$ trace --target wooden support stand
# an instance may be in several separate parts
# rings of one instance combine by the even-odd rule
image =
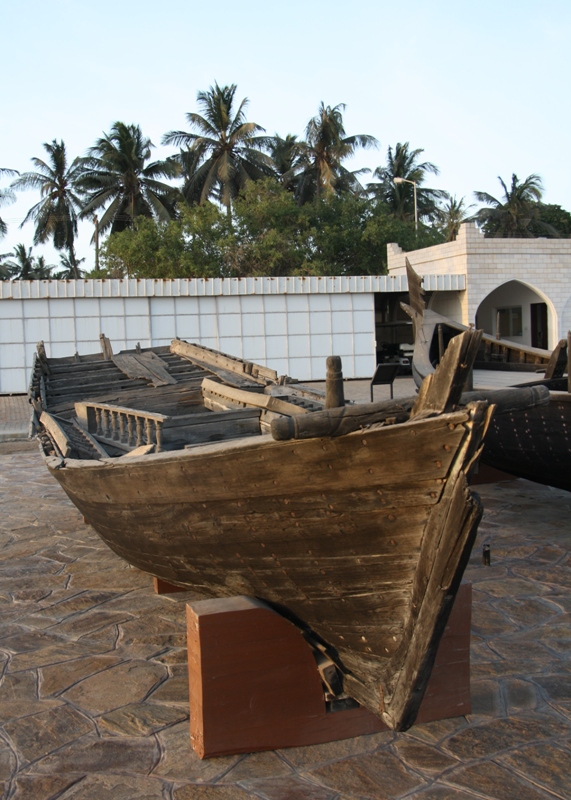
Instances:
[[[156,577],[153,577],[154,587],[154,593],[160,595],[169,594],[188,591],[187,588],[175,585]]]
[[[261,601],[244,596],[225,599],[198,601],[187,605],[188,658],[189,668],[191,745],[201,758],[321,743],[371,733],[386,729],[380,719],[363,707],[327,712],[322,683],[312,651],[296,627]],[[469,653],[471,614],[471,584],[463,584],[460,589],[438,651],[433,671],[416,722],[425,722],[468,714],[471,710]]]

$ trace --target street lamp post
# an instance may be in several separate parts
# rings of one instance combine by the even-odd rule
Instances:
[[[398,185],[405,183],[409,183],[413,185],[414,195],[414,206],[415,228],[415,232],[418,233],[418,220],[417,197],[417,185],[415,181],[408,180],[401,177],[394,177],[393,182]]]

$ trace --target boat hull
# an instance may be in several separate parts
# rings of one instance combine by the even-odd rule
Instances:
[[[468,492],[466,475],[487,424],[487,411],[479,407],[395,426],[378,426],[341,437],[280,442],[265,436],[137,458],[102,461],[48,460],[49,469],[84,516],[112,549],[137,568],[212,598],[245,594],[269,601],[324,642],[345,675],[348,691],[394,727],[407,727],[414,719],[431,666],[481,515],[477,499]],[[418,619],[425,613],[422,634],[431,644],[415,667],[407,666]],[[398,683],[409,668],[407,700],[397,709]],[[443,560],[440,567],[430,570],[438,552]]]
[[[571,394],[564,392],[550,392],[550,404],[508,414],[496,415],[491,422],[481,459],[483,463],[518,477],[566,490],[571,492]]]

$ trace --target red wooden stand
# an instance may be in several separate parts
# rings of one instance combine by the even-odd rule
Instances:
[[[374,732],[386,729],[380,719],[362,707],[327,713],[322,683],[311,649],[295,626],[262,602],[249,597],[235,597],[226,599],[198,601],[187,605],[187,623],[190,699],[191,746],[201,758],[320,743]],[[464,584],[460,588],[437,654],[435,665],[417,719],[419,723],[468,714],[471,710],[469,653],[471,613],[471,584]]]
[[[154,586],[154,590],[155,594],[160,595],[169,594],[188,591],[187,588],[175,585],[156,577],[153,577]]]

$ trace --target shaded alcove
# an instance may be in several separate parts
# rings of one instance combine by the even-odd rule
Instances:
[[[541,292],[517,280],[512,280],[501,285],[486,296],[479,305],[476,315],[476,327],[481,328],[488,334],[497,335],[515,342],[544,349],[551,349],[557,336],[555,313],[549,299]]]

